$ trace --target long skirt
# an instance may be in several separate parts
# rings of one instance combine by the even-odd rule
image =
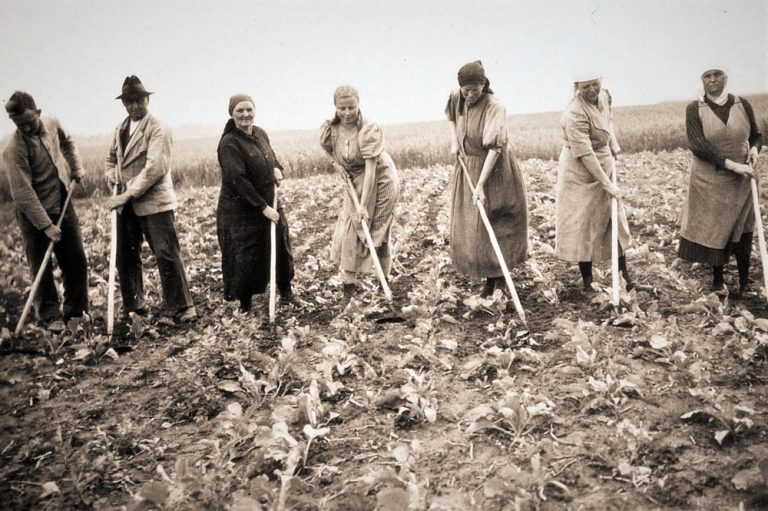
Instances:
[[[484,206],[507,266],[511,268],[525,260],[527,256],[527,246],[528,216],[525,186],[521,171],[511,150],[507,149],[500,154],[495,167],[485,185],[486,200]],[[451,178],[452,200],[450,223],[450,243],[452,262],[457,271],[472,278],[483,278],[502,277],[503,273],[491,244],[490,238],[477,207],[472,201],[472,193],[458,162]],[[466,155],[465,162],[474,186],[480,176],[486,155]]]
[[[217,211],[217,234],[222,256],[222,268],[225,299],[230,300],[238,299],[242,301],[249,301],[253,295],[265,292],[269,283],[270,251],[270,221],[260,212],[252,208],[244,209],[241,202],[220,199]],[[288,224],[284,210],[280,206],[277,211],[280,215],[276,231],[276,277],[278,290],[285,290],[289,288],[294,275],[294,266]]]

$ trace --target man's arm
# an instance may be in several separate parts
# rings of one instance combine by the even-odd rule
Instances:
[[[78,181],[84,176],[84,170],[81,157],[77,148],[70,134],[63,128],[58,120],[56,120],[56,127],[58,132],[59,144],[62,153],[70,168],[70,177]]]

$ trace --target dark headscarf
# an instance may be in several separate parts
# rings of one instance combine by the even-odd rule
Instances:
[[[255,104],[251,96],[244,94],[236,94],[231,96],[229,101],[228,110],[230,117],[225,125],[224,130],[222,134],[222,138],[227,134],[237,129],[238,129],[235,122],[233,118],[231,117],[235,108],[240,102],[247,101],[251,103],[255,108]]]
[[[237,104],[241,102],[246,101],[250,102],[251,104],[255,106],[255,104],[251,96],[244,94],[236,94],[231,97],[229,101],[228,112],[230,116],[231,116]]]
[[[490,80],[486,77],[484,68],[480,60],[479,60],[463,65],[458,72],[458,82],[460,86],[477,83],[484,83],[483,93],[493,93],[490,87]]]

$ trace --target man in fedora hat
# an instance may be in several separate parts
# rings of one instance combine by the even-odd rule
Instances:
[[[144,300],[141,254],[142,239],[146,239],[157,261],[165,304],[179,322],[194,321],[197,317],[189,290],[174,223],[174,210],[177,205],[172,182],[170,165],[172,137],[169,128],[148,112],[149,93],[137,76],[128,76],[123,83],[122,92],[116,99],[121,100],[129,116],[117,126],[106,164],[106,175],[110,185],[118,184],[119,192],[107,200],[108,208],[118,210],[117,235],[117,266],[123,303],[123,313],[135,312],[143,315],[146,311]]]
[[[88,285],[87,262],[83,247],[78,218],[71,201],[64,213],[60,229],[56,224],[64,203],[71,180],[79,181],[85,173],[79,153],[71,137],[58,120],[52,117],[42,117],[32,96],[26,92],[15,91],[5,104],[5,109],[17,128],[3,153],[11,195],[16,205],[16,217],[23,238],[27,260],[33,277],[38,273],[50,242],[54,241],[54,253],[63,277],[64,291],[63,320],[82,316],[88,309]],[[48,323],[48,328],[53,331],[63,331],[65,326],[62,320],[58,293],[54,282],[52,266],[50,261],[43,274],[39,290],[34,301],[35,312],[39,321]]]

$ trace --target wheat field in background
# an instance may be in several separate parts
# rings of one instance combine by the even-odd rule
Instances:
[[[618,139],[624,153],[669,151],[686,147],[684,120],[686,101],[679,101],[649,105],[614,108],[614,121]],[[426,122],[383,126],[387,148],[400,170],[450,164],[449,144],[450,130],[447,121]],[[518,158],[522,160],[533,159],[552,160],[558,157],[562,143],[559,124],[560,112],[514,115],[509,117],[510,141]],[[216,156],[217,137],[210,137],[176,140],[172,160],[174,182],[177,187],[219,185],[220,172]],[[314,130],[270,132],[272,145],[286,171],[286,178],[300,178],[331,171],[330,163],[318,145],[318,132]],[[87,173],[75,196],[84,197],[103,194],[108,191],[102,175],[103,165],[108,149],[104,144],[79,144]],[[768,94],[745,95],[752,105],[763,133],[768,132]],[[0,173],[0,201],[5,202],[10,199],[5,168]]]

